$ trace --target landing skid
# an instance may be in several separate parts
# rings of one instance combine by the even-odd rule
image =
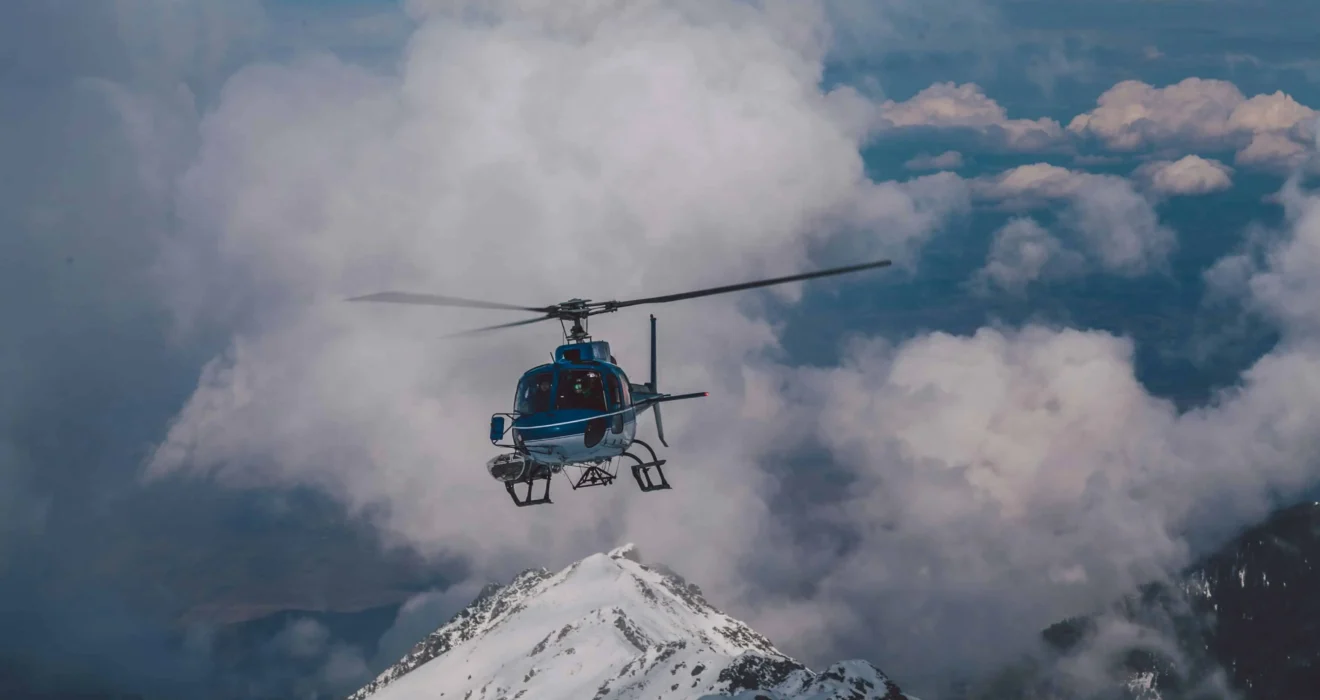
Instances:
[[[534,475],[528,475],[517,479],[504,482],[506,490],[516,505],[520,507],[553,503],[550,497],[550,484],[554,471],[543,467],[534,471]],[[616,474],[596,464],[578,465],[581,471],[577,478],[567,477],[570,485],[574,490],[595,486],[607,486],[614,482]],[[524,485],[521,496],[514,485]],[[534,496],[539,490],[540,496]]]
[[[633,459],[636,463],[631,468],[632,473],[641,491],[647,492],[672,489],[662,468],[666,461],[658,459],[653,449],[647,444],[640,440],[634,440],[634,444],[639,444],[646,449],[650,457],[650,461],[645,461],[631,453],[625,451],[622,455]],[[654,470],[657,479],[652,478],[651,470]]]
[[[502,482],[514,503],[519,507],[554,503],[550,497],[550,482],[554,475],[571,467],[577,471],[576,477],[566,474],[570,486],[575,490],[595,486],[609,486],[617,479],[617,467],[612,466],[612,461],[551,466],[536,463],[523,453],[510,453],[493,458],[486,464],[491,476]],[[650,459],[646,461],[631,452],[624,452],[619,456],[632,459],[631,472],[641,491],[648,492],[672,489],[662,468],[666,461],[658,458],[652,448],[640,439],[632,441],[646,450]]]
[[[543,476],[527,477],[514,481],[504,481],[506,490],[516,505],[520,507],[552,503],[550,496],[550,488],[551,474],[547,471]],[[540,497],[532,497],[538,482],[544,482]],[[515,488],[515,484],[525,484],[525,493],[521,498]]]

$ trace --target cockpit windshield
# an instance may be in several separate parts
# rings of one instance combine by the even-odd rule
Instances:
[[[544,412],[551,410],[553,397],[552,386],[553,374],[549,370],[525,377],[519,386],[515,409],[518,414],[528,414]]]
[[[593,370],[568,369],[559,371],[558,388],[555,406],[556,410],[588,410],[605,412],[607,408],[604,384],[600,372]]]

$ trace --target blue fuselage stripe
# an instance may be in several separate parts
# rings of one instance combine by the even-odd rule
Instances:
[[[585,433],[587,422],[597,419],[607,419],[623,413],[625,421],[632,421],[634,417],[626,415],[635,410],[632,406],[606,413],[590,411],[552,411],[516,419],[512,426],[524,442],[532,442],[555,439]],[[566,416],[573,416],[566,420],[558,420]]]

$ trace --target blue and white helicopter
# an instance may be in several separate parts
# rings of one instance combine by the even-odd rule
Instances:
[[[671,489],[654,449],[636,437],[638,416],[649,410],[654,414],[659,441],[666,447],[660,408],[662,403],[708,396],[707,392],[667,394],[658,391],[656,349],[656,318],[651,315],[650,376],[648,383],[633,383],[616,360],[607,341],[593,340],[587,331],[588,317],[637,305],[664,303],[888,266],[891,260],[880,261],[675,294],[623,301],[592,302],[580,298],[545,307],[522,306],[436,295],[386,291],[348,300],[522,311],[543,314],[538,317],[466,331],[462,335],[559,319],[565,342],[555,349],[552,362],[525,371],[517,385],[513,412],[492,415],[489,436],[493,445],[513,450],[488,460],[487,472],[504,486],[518,507],[550,503],[550,480],[555,474],[566,473],[572,489],[612,484],[617,474],[617,459],[631,460],[631,471],[642,492]],[[635,444],[644,448],[649,459],[644,460],[628,450]],[[515,488],[518,484],[526,487],[521,497]],[[511,433],[510,443],[500,442]]]

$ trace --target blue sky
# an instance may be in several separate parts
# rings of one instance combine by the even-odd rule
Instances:
[[[127,3],[118,8],[16,2],[0,10],[0,154],[0,296],[11,342],[0,353],[0,423],[1,562],[13,576],[3,605],[30,612],[31,629],[63,629],[94,660],[88,682],[136,688],[164,652],[162,619],[202,604],[314,605],[318,599],[397,598],[445,579],[463,580],[475,553],[437,554],[435,544],[379,512],[408,512],[408,503],[354,496],[344,473],[264,471],[254,478],[211,464],[144,483],[144,466],[196,393],[206,367],[245,339],[273,338],[271,326],[308,321],[291,298],[328,291],[304,287],[310,268],[248,264],[284,253],[233,235],[251,200],[230,199],[229,163],[203,146],[261,149],[225,127],[264,75],[253,64],[285,65],[286,94],[345,95],[373,78],[303,62],[310,52],[329,52],[387,83],[401,71],[411,33],[426,22],[387,2],[285,2],[226,5]],[[1320,19],[1320,5],[1300,1],[1244,2],[1063,2],[950,0],[932,3],[827,4],[833,13],[858,20],[841,29],[824,71],[826,86],[852,86],[879,110],[860,152],[871,181],[909,183],[935,172],[906,166],[916,157],[958,152],[961,164],[938,185],[941,198],[964,191],[967,206],[946,205],[909,267],[809,289],[801,303],[772,303],[783,374],[846,364],[858,337],[898,344],[940,331],[966,336],[987,325],[1019,326],[1029,321],[1131,337],[1136,343],[1134,374],[1152,395],[1196,407],[1302,326],[1296,314],[1247,314],[1244,297],[1210,305],[1203,273],[1244,246],[1256,224],[1286,233],[1281,207],[1270,201],[1296,167],[1240,157],[1252,137],[1184,124],[1149,131],[1136,150],[1113,149],[1107,141],[1142,130],[1069,135],[1066,127],[1120,81],[1138,80],[1160,89],[1191,77],[1232,82],[1245,98],[1281,91],[1301,105],[1320,106],[1320,67],[1308,42]],[[1014,219],[1031,218],[1052,241],[1087,258],[1085,272],[1040,278],[1017,293],[997,288],[978,294],[968,284],[985,265],[999,234]],[[1171,230],[1178,241],[1159,270],[1123,275],[1088,247],[1087,215],[1117,227],[1101,210],[1116,201],[1141,222],[1133,231]],[[1140,169],[1153,161],[1173,162],[1196,154],[1231,168],[1230,186],[1198,194],[1156,194]],[[922,92],[941,84],[968,85],[1004,109],[1005,119],[942,122],[917,108]],[[1049,186],[1067,189],[1010,209],[996,176],[1042,162],[1070,170]],[[236,251],[219,278],[162,288],[160,274],[176,273],[168,241],[186,241],[183,252]],[[546,337],[521,335],[489,351],[491,376],[507,375],[510,388],[525,358],[540,359]],[[1044,148],[1016,148],[999,132],[1006,120],[1055,120],[1064,134]],[[811,240],[821,265],[858,252],[893,251],[856,230]],[[58,584],[108,604],[74,615],[40,589]],[[289,456],[257,435],[226,461],[277,462]],[[121,628],[148,629],[144,651],[111,648],[103,635]],[[845,633],[831,641],[850,654],[886,653],[884,644]],[[819,513],[780,498],[783,518],[811,532]],[[641,276],[649,291],[689,281],[658,268]],[[338,578],[349,568],[369,572],[354,582],[309,592],[307,582]],[[473,402],[468,423],[479,426],[502,395]],[[393,551],[376,542],[383,521],[404,534]],[[609,322],[610,331],[642,337],[639,317]],[[426,376],[428,391],[456,393],[451,377]],[[700,317],[674,311],[676,325],[702,332]],[[751,259],[757,249],[731,239],[724,251]],[[1195,543],[1222,535],[1181,522]],[[9,636],[0,647],[12,659],[28,638]],[[189,171],[216,177],[199,196]],[[501,559],[495,567],[552,564]],[[869,224],[911,224],[888,214]],[[814,441],[805,438],[791,448],[810,454]],[[278,313],[261,315],[268,292]],[[325,548],[326,537],[356,544]],[[547,281],[526,292],[559,290]],[[214,586],[205,571],[226,572]],[[655,258],[677,266],[676,252]],[[373,213],[385,226],[391,210]]]

